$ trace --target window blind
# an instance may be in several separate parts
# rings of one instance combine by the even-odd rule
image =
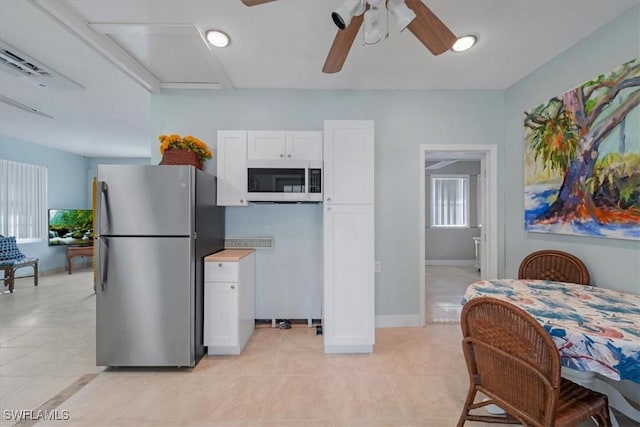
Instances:
[[[15,236],[18,243],[25,243],[45,240],[47,232],[47,168],[43,166],[32,165],[4,160],[0,160],[0,234],[7,236]]]
[[[433,175],[431,178],[431,225],[434,227],[469,227],[469,206],[468,176],[443,176]]]

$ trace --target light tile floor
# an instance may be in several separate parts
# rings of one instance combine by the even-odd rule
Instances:
[[[193,369],[105,369],[95,366],[95,303],[91,272],[79,271],[70,276],[64,274],[42,277],[36,289],[29,279],[18,280],[15,293],[0,295],[0,425],[13,425],[4,411],[36,409],[87,372],[98,376],[57,407],[58,411],[67,410],[70,420],[39,422],[35,425],[68,426],[326,426],[399,426],[446,427],[455,425],[467,391],[468,381],[466,368],[461,354],[459,324],[429,325],[425,328],[393,328],[377,329],[374,353],[367,355],[327,355],[322,352],[322,336],[315,336],[315,330],[303,327],[287,330],[258,328],[241,356],[207,356]]]
[[[468,285],[480,279],[480,274],[476,268],[472,266],[465,267],[447,266],[425,266],[425,312],[427,324],[436,323],[459,323],[461,308],[461,302]]]

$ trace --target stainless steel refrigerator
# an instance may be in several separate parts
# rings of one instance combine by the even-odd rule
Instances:
[[[224,208],[216,206],[216,178],[191,166],[119,165],[98,165],[96,211],[96,361],[98,366],[127,367],[160,366],[193,366],[206,351],[203,344],[204,278],[204,256],[224,249]]]

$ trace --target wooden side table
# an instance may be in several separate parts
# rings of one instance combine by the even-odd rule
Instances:
[[[67,256],[68,274],[72,274],[72,258],[80,256],[84,257],[85,256],[93,257],[93,246],[69,246],[67,252]]]

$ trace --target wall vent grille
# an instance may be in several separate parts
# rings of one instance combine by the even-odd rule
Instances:
[[[273,237],[247,237],[245,238],[225,238],[224,248],[229,249],[237,249],[241,248],[258,249],[273,249]]]
[[[46,76],[50,78],[51,74],[13,52],[5,48],[0,48],[0,62],[7,66],[12,68],[17,71],[30,77],[33,76]]]

